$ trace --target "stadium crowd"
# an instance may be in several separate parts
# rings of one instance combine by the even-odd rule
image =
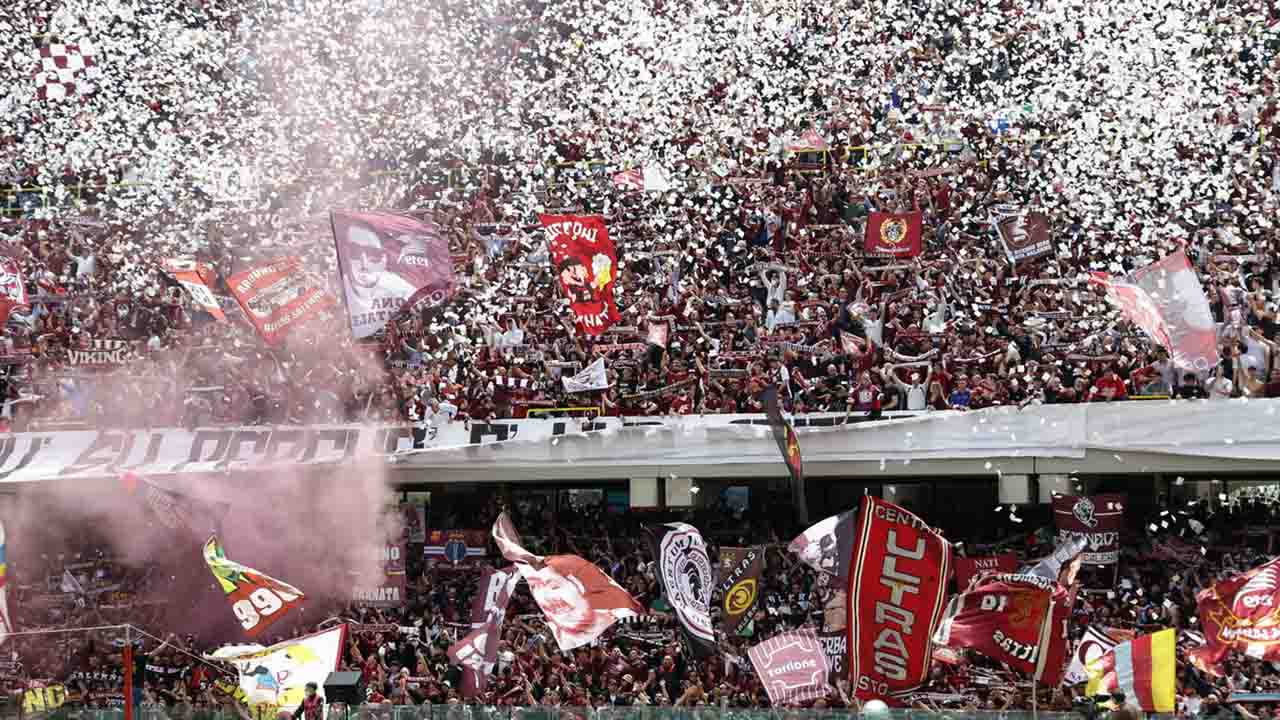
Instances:
[[[714,556],[719,546],[743,546],[766,541],[766,567],[748,635],[720,635],[720,654],[709,661],[690,658],[654,580],[650,550],[639,538],[639,525],[662,518],[610,512],[605,505],[581,504],[558,516],[540,504],[520,502],[512,510],[519,522],[548,522],[554,530],[541,538],[526,538],[532,551],[578,553],[609,573],[652,613],[643,623],[616,625],[595,643],[570,653],[560,653],[525,585],[521,584],[509,607],[496,668],[484,695],[469,702],[494,708],[537,705],[558,708],[645,706],[767,708],[770,702],[745,656],[747,648],[779,631],[804,625],[837,629],[843,619],[832,614],[832,586],[783,550],[792,528],[778,525],[781,515],[757,506],[746,510],[721,507],[679,514],[679,518],[702,525]],[[1203,519],[1200,537],[1162,530],[1159,535],[1133,527],[1127,533],[1118,573],[1102,567],[1077,597],[1071,628],[1074,639],[1091,627],[1119,636],[1170,627],[1178,629],[1178,713],[1187,717],[1266,717],[1280,710],[1280,704],[1227,702],[1234,693],[1280,693],[1280,674],[1272,664],[1233,654],[1215,678],[1187,662],[1186,651],[1198,644],[1195,592],[1211,583],[1252,567],[1269,557],[1236,531],[1272,517],[1271,506],[1243,503],[1233,511],[1208,514],[1202,505],[1187,517]],[[56,603],[19,601],[18,622],[22,628],[108,625],[128,621],[150,632],[140,643],[137,675],[145,709],[163,709],[171,717],[200,717],[202,712],[235,705],[212,686],[218,671],[197,656],[229,638],[202,637],[192,631],[188,607],[169,608],[164,587],[155,583],[154,574],[105,557],[86,537],[84,549],[49,565],[49,586],[65,591]],[[381,718],[388,705],[461,704],[461,667],[450,663],[445,650],[467,630],[480,564],[499,564],[492,546],[489,558],[457,565],[440,558],[422,564],[412,563],[408,599],[401,610],[346,607],[308,608],[308,622],[293,629],[293,635],[316,629],[315,617],[339,617],[351,623],[342,668],[361,672],[368,699],[360,717]],[[64,635],[54,644],[46,638],[17,638],[4,676],[12,693],[43,684],[65,683],[72,704],[106,708],[120,701],[122,632],[117,629]],[[1032,706],[1027,678],[967,650],[952,659],[933,662],[932,679],[913,702],[916,709],[949,712],[968,710],[1024,711]],[[1026,562],[1050,551],[1050,533],[1027,533],[996,522],[963,546],[971,554],[1014,551]],[[1039,710],[1079,711],[1083,685],[1040,689]],[[839,680],[814,708],[858,707],[845,680]],[[74,593],[62,578],[69,568],[82,584]],[[497,515],[496,500],[481,501],[489,518]]]
[[[1280,65],[1276,8],[1248,2],[1236,12],[1179,0],[1112,6],[1012,2],[971,10],[886,2],[869,9],[608,4],[527,2],[496,13],[465,3],[375,3],[359,12],[331,3],[218,3],[135,9],[85,2],[19,5],[39,33],[3,32],[3,71],[20,87],[48,43],[82,43],[93,60],[66,99],[11,99],[2,107],[9,155],[5,254],[18,262],[31,302],[14,310],[5,329],[4,417],[14,426],[145,426],[520,417],[531,407],[597,406],[604,415],[758,412],[758,390],[779,381],[795,411],[974,409],[1005,403],[1280,396],[1277,327],[1280,180],[1275,85]],[[326,211],[355,206],[393,208],[429,219],[448,236],[459,290],[445,307],[393,320],[372,344],[351,342],[341,303],[274,347],[262,341],[227,294],[225,277],[262,259],[294,254],[341,295]],[[1184,247],[1212,305],[1223,362],[1202,371],[1177,366],[1086,282],[1087,272],[1127,273]],[[619,247],[618,324],[595,342],[572,330],[535,216],[546,209],[603,214]],[[869,211],[921,210],[924,253],[907,260],[863,257],[861,238]],[[1046,215],[1052,252],[1012,264],[990,222],[1006,206]],[[163,269],[175,257],[207,263],[226,321],[214,319]],[[558,380],[604,354],[613,388],[567,397]],[[613,175],[629,168],[656,169],[655,190],[618,185]],[[77,361],[75,353],[107,340],[127,349],[106,363]]]

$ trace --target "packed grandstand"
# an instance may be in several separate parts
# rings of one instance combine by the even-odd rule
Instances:
[[[0,366],[0,482],[26,482],[0,510],[0,681],[23,714],[124,708],[127,714],[319,719],[330,671],[354,671],[359,714],[425,716],[450,704],[489,714],[608,715],[613,708],[876,710],[878,704],[940,713],[1137,711],[1248,718],[1280,713],[1280,618],[1273,528],[1279,495],[1263,476],[1173,478],[1138,465],[1113,478],[1060,477],[1059,490],[1002,502],[1006,477],[929,484],[928,503],[872,482],[821,514],[804,499],[805,418],[900,433],[903,463],[930,437],[924,425],[882,425],[888,418],[943,419],[1015,411],[1024,440],[1039,419],[1063,444],[1116,449],[1077,413],[1078,444],[1047,406],[1098,403],[1170,416],[1168,442],[1218,444],[1220,460],[1276,461],[1275,398],[1280,398],[1280,121],[1280,14],[1273,3],[1022,1],[959,7],[930,2],[433,2],[20,0],[0,20]],[[313,460],[319,432],[344,461],[357,441],[418,459],[490,422],[560,422],[555,431],[510,431],[513,443],[556,443],[565,429],[618,433],[605,419],[668,418],[685,435],[710,415],[759,415],[782,451],[771,481],[762,473],[649,509],[615,485],[455,488],[355,464],[318,478],[278,463],[282,443]],[[351,428],[404,427],[404,443]],[[861,436],[827,434],[826,449]],[[240,466],[242,444],[263,468]]]

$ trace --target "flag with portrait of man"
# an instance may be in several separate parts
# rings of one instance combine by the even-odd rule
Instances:
[[[358,339],[374,335],[403,311],[415,312],[441,304],[452,294],[454,277],[447,239],[441,234],[433,223],[408,216],[384,212],[336,212],[330,213],[342,280],[343,294],[353,336]]]

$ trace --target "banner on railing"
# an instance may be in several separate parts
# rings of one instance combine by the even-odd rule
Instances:
[[[91,338],[85,337],[67,350],[68,361],[69,365],[79,368],[90,367],[111,367],[125,365],[135,358],[130,341],[119,339]]]
[[[381,550],[381,578],[369,578],[372,582],[357,582],[352,591],[352,601],[356,606],[390,608],[401,607],[405,602],[406,579],[405,574],[405,547],[401,542],[386,542]]]
[[[425,557],[432,559],[443,559],[455,565],[473,558],[483,557],[487,554],[488,534],[485,530],[431,530],[427,533],[424,545]]]

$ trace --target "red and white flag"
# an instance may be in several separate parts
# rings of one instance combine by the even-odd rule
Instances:
[[[616,187],[624,190],[635,191],[663,192],[670,188],[670,183],[662,171],[654,166],[645,166],[641,168],[632,168],[618,173],[613,176],[613,181]]]
[[[1196,655],[1205,666],[1214,667],[1229,651],[1234,650],[1255,659],[1280,662],[1280,558],[1276,558],[1245,573],[1223,580],[1197,594],[1199,620],[1206,644]]]
[[[1168,350],[1172,361],[1180,367],[1204,371],[1215,367],[1219,361],[1216,327],[1205,292],[1184,252],[1180,250],[1124,278],[1115,278],[1106,273],[1093,273],[1090,281],[1105,288],[1108,300],[1119,307],[1125,318],[1139,327],[1155,342]]]
[[[300,257],[290,256],[259,264],[231,276],[227,280],[231,292],[261,337],[269,344],[276,344],[292,331],[335,304],[335,300],[313,276],[302,270]]]
[[[1069,593],[1054,582],[1034,575],[996,574],[982,577],[968,590],[952,598],[934,639],[938,644],[956,648],[969,648],[1027,674],[1047,685],[1056,685],[1062,677],[1068,648],[1068,622],[1074,600]]]
[[[359,339],[373,335],[403,311],[414,312],[443,303],[453,293],[454,271],[447,240],[432,223],[407,216],[389,213],[363,213],[342,211],[331,214],[345,301],[353,336]]]
[[[207,264],[185,259],[171,258],[163,262],[164,270],[184,288],[190,297],[193,304],[220,321],[225,321],[225,316],[220,305],[209,286],[214,282],[214,272]]]
[[[10,257],[0,257],[0,330],[6,324],[11,313],[15,308],[28,305],[29,301],[21,266],[17,259]]]
[[[509,601],[520,578],[515,569],[497,570],[485,567],[482,572],[478,590],[472,602],[471,632],[448,649],[448,655],[451,661],[462,666],[462,693],[465,698],[471,699],[485,692],[489,678],[496,664],[501,629]]]
[[[571,555],[537,556],[521,547],[519,536],[504,512],[493,527],[493,535],[505,557],[516,563],[517,570],[526,581],[535,601],[539,606],[560,649],[564,652],[591,643],[618,620],[638,616],[644,612],[644,608],[600,568],[580,557]]]
[[[38,47],[38,65],[35,77],[37,98],[41,100],[59,100],[89,88],[81,78],[89,68],[95,67],[94,48],[87,42],[70,44],[54,43]]]
[[[855,533],[847,596],[850,681],[859,700],[877,699],[892,700],[892,695],[917,688],[928,680],[934,633],[944,613],[946,590],[952,569],[952,546],[937,532],[907,510],[875,497],[863,496]]]
[[[828,665],[825,651],[815,631],[810,626],[797,630],[781,633],[749,649],[748,657],[768,694],[772,705],[779,707],[807,702],[824,696],[828,689]]]
[[[541,215],[553,269],[556,273],[564,296],[568,299],[579,330],[593,337],[601,334],[620,318],[614,298],[614,287],[618,273],[616,249],[603,219],[599,216]]]

